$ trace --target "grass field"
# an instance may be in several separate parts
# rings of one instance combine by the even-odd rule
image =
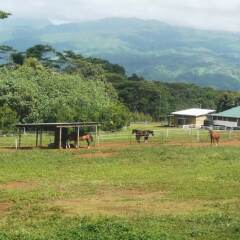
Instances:
[[[240,146],[224,146],[214,147],[198,145],[192,147],[163,144],[159,142],[137,145],[134,141],[131,145],[124,143],[103,144],[99,147],[88,150],[83,148],[78,150],[48,150],[34,149],[28,150],[0,149],[0,240],[7,239],[42,240],[51,239],[55,240],[82,239],[191,239],[240,239]]]

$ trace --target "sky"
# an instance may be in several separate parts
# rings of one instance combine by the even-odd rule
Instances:
[[[240,32],[240,0],[0,0],[0,9],[11,12],[15,18],[27,18],[50,19],[54,23],[74,22],[79,21],[93,20],[112,17],[138,18],[145,19],[154,19],[166,22],[170,24],[177,25],[188,26],[196,28],[216,30],[220,30]]]

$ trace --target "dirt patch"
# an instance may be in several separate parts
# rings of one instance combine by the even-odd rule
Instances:
[[[218,146],[214,145],[216,144],[211,145],[211,144],[207,142],[201,143],[202,142],[198,143],[196,142],[194,143],[182,143],[172,142],[164,144],[165,145],[184,146],[182,147],[186,146],[187,147],[222,147],[227,146],[240,147],[240,141],[227,141],[225,142],[220,142]]]
[[[143,190],[135,189],[117,189],[102,189],[98,191],[95,195],[81,198],[77,199],[67,200],[58,200],[53,203],[54,207],[58,207],[64,210],[66,214],[92,215],[123,216],[131,216],[144,214],[145,215],[154,215],[175,214],[190,213],[194,211],[200,211],[209,210],[208,202],[199,200],[183,201],[171,201],[166,198],[166,194],[160,191],[152,192],[148,192]]]
[[[4,184],[0,184],[0,190],[26,190],[34,188],[35,184],[27,182],[21,181],[16,181],[12,182],[9,182]]]
[[[11,206],[11,204],[9,203],[0,203],[0,216],[6,213],[7,211]]]
[[[4,147],[0,147],[0,152],[6,153],[9,152],[16,152],[17,151],[16,148],[10,148]]]
[[[137,147],[141,148],[144,147],[144,148],[157,146],[161,146],[164,144],[160,143],[156,143],[152,142],[146,143],[141,142],[140,144],[134,141],[135,142],[125,142],[107,143],[101,143],[98,147],[98,149],[106,149],[110,150],[114,149],[125,149],[133,147]]]
[[[76,199],[64,200],[58,200],[51,204],[51,206],[57,207],[63,210],[68,215],[73,215],[77,214],[83,216],[95,216],[99,215],[114,216],[126,216],[149,215],[153,216],[166,215],[175,215],[214,211],[216,207],[220,207],[226,204],[233,204],[239,202],[239,199],[220,200],[214,201],[197,199],[187,200],[171,200],[167,198],[166,193],[160,191],[152,192],[148,192],[144,190],[134,189],[106,188],[102,188],[93,195]]]
[[[161,145],[168,146],[173,146],[192,147],[217,147],[213,144],[212,146],[209,142],[180,142],[172,141],[163,143],[151,142],[150,142],[146,144],[143,143],[139,144],[134,141],[132,142],[121,142],[111,143],[107,142],[105,143],[101,143],[99,147],[98,145],[98,148],[103,149],[107,149],[112,148],[116,149],[121,148],[134,147],[138,146],[143,147],[150,147],[163,146]],[[220,141],[218,147],[223,147],[227,146],[240,147],[240,141],[235,140],[233,141]]]
[[[97,153],[93,153],[81,154],[79,155],[81,159],[82,158],[99,158],[103,157],[101,158],[107,157],[111,157],[115,154],[111,152],[105,152],[107,153],[101,152],[95,152]]]
[[[103,143],[99,143],[101,144],[97,147],[100,148],[125,148],[133,146],[139,146],[139,144],[134,142],[130,143],[131,142],[107,142]]]

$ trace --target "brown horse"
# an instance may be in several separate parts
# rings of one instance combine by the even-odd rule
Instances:
[[[211,144],[215,143],[217,146],[219,144],[220,136],[221,135],[217,132],[212,131],[214,130],[209,130],[210,140],[211,140]]]
[[[69,134],[67,139],[66,148],[70,148],[71,146],[71,141],[74,141],[75,148],[79,147],[77,145],[78,140],[77,142],[78,138],[77,140],[78,137],[76,132],[73,132]],[[88,145],[88,150],[90,147],[90,142],[93,142],[93,136],[89,133],[84,135],[79,136],[79,141],[86,141]]]
[[[150,130],[146,130],[142,131],[141,130],[133,129],[132,132],[132,134],[135,134],[136,138],[136,140],[139,144],[141,141],[141,137],[144,137],[144,142],[147,143],[150,135],[154,136],[154,132]]]

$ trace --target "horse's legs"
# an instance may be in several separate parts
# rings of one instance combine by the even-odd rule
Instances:
[[[88,139],[85,141],[87,141],[88,147],[86,148],[90,149],[90,143]]]
[[[66,142],[66,147],[64,148],[69,149],[70,148],[70,144],[68,139]]]
[[[148,143],[148,136],[145,136],[144,139],[144,143]]]
[[[140,136],[138,135],[136,135],[136,140],[140,145]]]

